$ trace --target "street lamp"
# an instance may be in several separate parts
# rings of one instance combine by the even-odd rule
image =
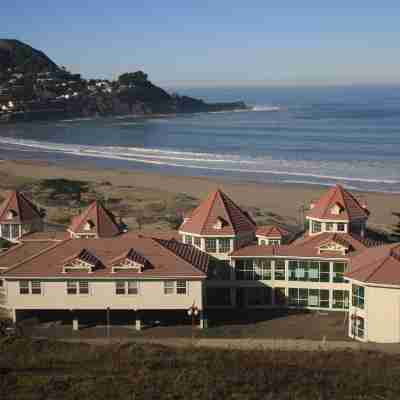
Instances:
[[[192,335],[192,341],[194,338],[194,328],[195,320],[199,313],[199,309],[198,308],[195,304],[195,302],[193,302],[193,303],[187,312],[190,317],[191,317]]]

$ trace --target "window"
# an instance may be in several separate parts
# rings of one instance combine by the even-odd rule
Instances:
[[[267,244],[266,240],[260,240],[260,245],[267,245]]]
[[[164,281],[164,293],[165,295],[169,295],[174,294],[175,286],[175,282],[173,281]]]
[[[271,280],[272,278],[271,260],[267,259],[238,259],[235,264],[236,280]]]
[[[280,259],[276,259],[278,260],[275,260],[275,272],[274,279],[277,280],[285,280],[285,260]]]
[[[329,290],[293,288],[289,288],[289,305],[294,306],[303,307],[329,308]]]
[[[67,294],[70,295],[79,295],[77,294],[84,295],[88,295],[89,293],[89,282],[87,281],[67,281]]]
[[[261,306],[270,305],[272,300],[272,289],[269,287],[256,287],[252,288],[246,288],[247,300],[247,304],[250,306]]]
[[[332,306],[333,308],[344,309],[348,309],[349,307],[349,292],[346,290],[333,290],[333,302]]]
[[[219,252],[222,253],[226,253],[230,252],[231,248],[230,241],[230,239],[219,239]]]
[[[184,237],[184,241],[186,244],[190,244],[191,246],[192,242],[192,236],[188,235],[185,235]]]
[[[280,245],[280,240],[278,239],[269,239],[269,245],[278,246]]]
[[[184,295],[188,294],[187,293],[187,282],[183,280],[178,280],[176,284],[176,290],[177,294]]]
[[[125,290],[125,282],[123,281],[117,281],[116,284],[116,294],[119,295],[125,295],[126,291]]]
[[[289,281],[302,281],[325,282],[329,282],[329,277],[330,273],[329,262],[312,261],[308,261],[289,260]]]
[[[312,233],[314,233],[321,232],[322,228],[322,226],[321,222],[316,221],[312,221]]]
[[[352,288],[352,305],[361,309],[364,309],[365,299],[365,292],[364,287],[356,285],[353,285]]]
[[[12,224],[11,227],[11,238],[14,239],[18,238],[19,236],[20,229],[20,225],[14,224]]]
[[[270,280],[272,279],[271,260],[267,259],[256,259],[252,262],[255,268],[255,274],[253,275],[253,279],[258,280]]]
[[[31,293],[34,294],[41,294],[41,282],[39,281],[31,281]]]
[[[351,323],[351,332],[353,336],[355,336],[359,338],[364,338],[365,328],[365,326],[364,319],[360,317],[355,317],[357,316],[353,315],[351,317],[352,322]]]
[[[333,231],[334,231],[334,224],[329,222],[330,223],[326,223],[325,226],[325,230],[330,232]]]
[[[205,251],[208,252],[212,253],[216,253],[216,246],[217,240],[213,238],[206,238],[205,241]]]
[[[275,304],[278,305],[285,305],[286,303],[286,292],[284,287],[275,287],[274,290],[275,300]]]
[[[0,289],[3,289],[4,287],[4,280],[2,279],[0,279]]]
[[[128,295],[138,295],[139,292],[138,281],[128,281],[127,283]]]
[[[344,278],[344,274],[346,270],[346,263],[340,262],[335,262],[333,265],[333,282],[339,283],[342,282],[346,282],[346,280]]]
[[[342,232],[346,231],[345,230],[345,224],[343,223],[338,223],[337,226],[337,231]]]
[[[2,227],[2,237],[8,239],[12,240],[13,239],[17,239],[20,235],[20,225],[18,224],[3,224]]]
[[[201,238],[199,237],[194,237],[194,245],[197,247],[201,248]]]
[[[119,295],[124,295],[128,294],[129,295],[137,295],[139,292],[138,285],[138,281],[124,281],[120,280],[122,281],[117,281],[115,282],[116,294]]]
[[[29,281],[20,281],[19,284],[20,294],[28,294],[30,293],[29,288]]]
[[[42,294],[42,290],[41,281],[33,280],[35,281],[22,280],[24,281],[19,281],[19,288],[20,294],[34,294],[38,295]]]

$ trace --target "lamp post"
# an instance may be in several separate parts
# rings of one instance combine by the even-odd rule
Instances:
[[[199,314],[199,310],[197,306],[196,307],[195,302],[193,302],[193,303],[187,312],[188,314],[191,318],[191,332],[192,342],[194,338],[194,328],[195,320],[198,314]]]

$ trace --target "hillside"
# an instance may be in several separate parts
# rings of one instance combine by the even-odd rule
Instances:
[[[0,121],[7,122],[55,119],[70,117],[79,117],[134,114],[135,115],[187,113],[243,109],[247,106],[243,102],[221,103],[207,103],[202,100],[176,94],[172,95],[152,83],[144,71],[129,72],[122,74],[115,82],[104,79],[83,79],[80,74],[71,73],[64,68],[60,68],[45,53],[17,40],[5,39],[0,39]]]
[[[0,73],[5,74],[10,69],[18,73],[33,74],[50,71],[55,71],[59,69],[58,67],[47,55],[40,51],[35,49],[28,45],[17,40],[11,39],[0,39]]]

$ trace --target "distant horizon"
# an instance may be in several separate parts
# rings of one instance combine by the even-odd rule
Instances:
[[[87,0],[84,4],[77,0],[56,4],[45,1],[28,2],[24,0],[16,0],[4,5],[0,16],[1,36],[20,40],[48,54],[51,59],[88,79],[95,78],[113,79],[125,71],[144,70],[156,84],[178,87],[187,86],[322,86],[366,84],[400,84],[400,54],[398,50],[400,39],[400,3],[393,0],[387,0],[383,6],[371,0],[338,1],[328,4],[312,0],[303,5],[283,0],[279,3],[267,4],[262,0],[255,0],[249,5],[237,0],[220,0],[216,2],[183,2],[176,0],[151,2],[120,0],[117,5],[103,0]]]

